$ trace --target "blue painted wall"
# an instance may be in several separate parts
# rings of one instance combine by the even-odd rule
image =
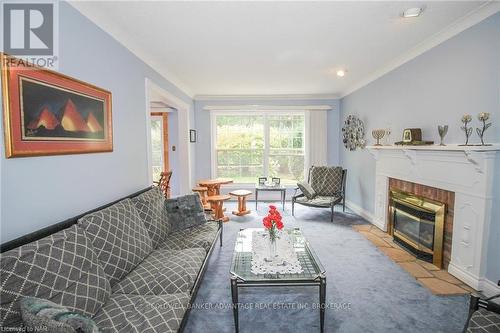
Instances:
[[[445,141],[452,143],[459,143],[463,141],[463,134],[460,129],[460,116],[466,113],[475,115],[480,112],[491,112],[494,126],[486,134],[487,141],[500,143],[500,14],[496,14],[412,60],[366,86],[341,99],[341,116],[342,122],[348,114],[357,115],[364,121],[369,142],[373,141],[370,134],[373,128],[392,128],[391,142],[399,141],[403,129],[409,127],[418,127],[423,129],[424,139],[438,141],[437,124],[449,124],[450,128]],[[347,196],[350,201],[370,212],[374,212],[374,188],[375,164],[373,158],[366,150],[351,152],[342,147],[340,154],[342,164],[349,170]],[[494,218],[491,226],[488,253],[487,278],[496,282],[500,277],[500,178],[500,164],[496,166],[493,214]],[[477,142],[479,138],[474,134],[473,140]]]
[[[148,186],[147,169],[145,78],[149,78],[161,87],[192,105],[192,100],[175,86],[166,80],[67,3],[60,3],[59,37],[60,41],[60,72],[109,90],[113,93],[113,111],[114,151],[110,153],[5,159],[4,144],[0,153],[1,185],[1,242],[6,241],[68,218]]]
[[[195,100],[194,104],[195,114],[195,121],[198,137],[196,145],[196,160],[195,179],[205,179],[211,177],[211,133],[210,112],[203,108],[209,106],[253,105],[274,106],[328,105],[333,108],[327,112],[328,124],[328,136],[327,141],[328,163],[331,165],[339,165],[339,133],[340,129],[339,124],[339,100],[333,99],[279,100],[248,100]]]

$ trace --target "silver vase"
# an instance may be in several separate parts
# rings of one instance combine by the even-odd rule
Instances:
[[[445,146],[444,142],[444,138],[446,135],[448,131],[448,125],[438,125],[438,131],[440,138],[440,146]]]

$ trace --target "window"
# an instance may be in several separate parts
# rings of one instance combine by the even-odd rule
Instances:
[[[304,112],[250,112],[214,112],[213,128],[215,133],[214,144],[215,148],[214,155],[214,177],[226,177],[233,178],[236,183],[255,183],[258,177],[264,176],[269,177],[280,177],[283,184],[295,184],[298,180],[302,180],[304,176],[305,156],[305,117]]]

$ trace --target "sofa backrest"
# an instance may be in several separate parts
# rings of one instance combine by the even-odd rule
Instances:
[[[20,300],[25,296],[32,296],[50,300],[66,307],[71,311],[75,311],[88,316],[93,316],[110,297],[110,284],[89,239],[83,229],[75,225],[39,240],[5,252],[0,255],[0,327],[4,328],[21,326],[22,322],[19,305]]]
[[[146,228],[151,239],[153,248],[155,249],[165,241],[170,229],[170,225],[167,212],[165,205],[165,198],[159,187],[155,186],[150,189],[150,190],[139,195],[131,199],[131,200],[138,212]]]
[[[335,167],[327,166],[313,166],[310,170],[310,184],[318,196],[332,196],[337,195],[341,192],[343,184],[343,169],[339,166]]]
[[[79,219],[78,223],[86,232],[92,243],[100,262],[104,269],[112,286],[118,282],[138,265],[153,249],[151,239],[136,209],[130,199],[125,199],[107,208],[87,215]]]
[[[3,253],[12,249],[14,249],[26,244],[36,241],[51,235],[75,225],[80,218],[91,213],[101,210],[127,198],[132,198],[137,196],[149,190],[151,187],[146,188],[131,194],[125,197],[106,204],[83,213],[77,216],[72,217],[60,222],[32,232],[15,239],[8,241],[4,243],[0,244],[0,253]]]

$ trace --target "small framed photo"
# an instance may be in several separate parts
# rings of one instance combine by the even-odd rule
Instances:
[[[258,183],[260,186],[264,186],[267,180],[267,177],[259,177],[258,179]]]
[[[272,182],[274,185],[275,186],[279,186],[280,184],[280,178],[276,177],[272,177]]]
[[[195,143],[197,140],[197,135],[196,130],[191,129],[189,133],[190,143]]]

